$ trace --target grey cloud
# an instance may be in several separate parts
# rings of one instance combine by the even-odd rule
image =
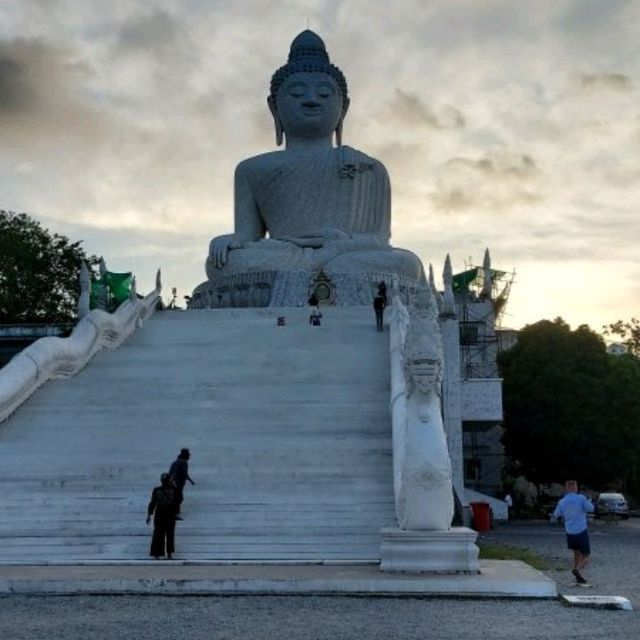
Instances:
[[[0,131],[4,144],[11,148],[29,148],[48,144],[53,140],[85,146],[94,145],[98,139],[104,139],[109,128],[108,121],[100,111],[91,106],[85,92],[85,85],[91,74],[89,69],[71,49],[49,43],[42,39],[17,39],[0,41]]]
[[[499,176],[512,176],[525,178],[533,176],[537,171],[537,166],[533,158],[527,154],[502,154],[492,157],[485,157],[478,159],[471,159],[463,157],[458,157],[448,160],[446,164],[453,167],[459,166],[469,168],[488,175]]]
[[[31,40],[19,38],[9,41],[0,41],[0,111],[6,114],[20,112],[44,110],[53,103],[64,102],[71,87],[87,73],[87,69],[67,50],[36,39]]]
[[[580,81],[581,86],[587,89],[606,89],[615,91],[628,92],[633,89],[633,80],[627,75],[619,73],[595,73],[591,74],[581,74]]]
[[[435,209],[448,213],[454,213],[474,210],[494,213],[499,212],[504,212],[522,205],[530,206],[539,203],[542,199],[542,195],[536,191],[531,189],[515,187],[498,192],[493,192],[489,189],[476,185],[449,184],[439,180],[430,195],[430,200]]]
[[[188,24],[188,15],[174,16],[162,9],[132,16],[122,24],[110,51],[110,62],[115,74],[125,80],[126,89],[124,99],[136,102],[146,100],[162,100],[165,108],[167,99],[176,100],[195,95],[193,89],[190,85],[195,73],[202,68],[203,42],[195,42]]]
[[[33,92],[30,87],[24,76],[24,67],[14,58],[9,57],[0,49],[0,91],[0,110],[5,111],[19,110],[28,106],[33,100]]]
[[[396,87],[393,99],[389,105],[389,110],[393,118],[402,120],[408,126],[425,125],[435,129],[454,129],[463,128],[466,123],[464,116],[459,110],[452,106],[447,106],[436,113],[421,97],[414,93],[406,92]]]
[[[438,178],[430,197],[436,209],[447,212],[461,212],[467,210],[507,211],[518,206],[529,206],[541,202],[542,196],[538,183],[539,171],[535,161],[529,154],[511,152],[502,150],[486,154],[482,157],[477,159],[460,156],[452,158],[441,165],[438,171]]]
[[[422,149],[422,145],[416,142],[410,143],[404,143],[396,141],[391,142],[380,140],[370,144],[367,149],[381,160],[384,164],[390,167],[395,167],[400,175],[406,175],[411,167],[415,167],[416,161],[420,156]]]
[[[563,29],[569,31],[584,30],[601,32],[602,29],[612,23],[622,10],[631,4],[628,0],[606,0],[606,3],[601,0],[579,0],[581,1],[565,3],[566,10],[560,14],[558,22]]]
[[[474,203],[474,199],[471,193],[467,192],[463,187],[448,187],[439,182],[436,186],[436,191],[432,195],[432,201],[437,209],[445,211],[460,211],[468,209],[472,207]]]
[[[124,49],[134,50],[163,49],[169,47],[178,39],[181,30],[177,21],[166,12],[161,10],[147,15],[140,16],[123,26],[118,37],[118,46]]]

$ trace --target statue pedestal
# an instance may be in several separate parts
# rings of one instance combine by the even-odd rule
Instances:
[[[395,528],[385,528],[381,530],[381,562],[380,567],[381,571],[424,573],[479,573],[478,548],[475,544],[477,532],[465,527],[454,527],[447,531],[402,530]]]
[[[322,304],[329,304],[337,306],[370,306],[378,290],[379,282],[384,281],[390,284],[393,278],[397,278],[402,301],[409,306],[415,304],[419,294],[427,285],[421,280],[400,276],[390,271],[338,272],[319,270],[315,271],[295,270],[252,270],[228,275],[222,273],[213,280],[206,281],[197,286],[192,295],[188,309],[262,307],[291,307],[306,306],[310,293],[315,292]],[[321,289],[326,292],[325,296],[317,289],[321,279]]]

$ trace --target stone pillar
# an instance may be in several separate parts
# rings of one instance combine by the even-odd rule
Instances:
[[[91,284],[89,271],[85,262],[81,262],[79,278],[80,284],[80,295],[77,306],[77,312],[79,320],[86,316],[90,310],[90,298]]]
[[[464,471],[462,425],[462,389],[460,373],[460,348],[459,323],[456,314],[452,288],[452,272],[450,258],[447,254],[443,276],[444,284],[443,301],[439,320],[442,334],[444,365],[442,390],[443,415],[452,469],[452,480],[454,489],[459,500],[464,508],[468,509],[464,491]],[[467,522],[463,512],[463,521]]]
[[[492,297],[492,290],[491,267],[491,259],[490,255],[489,248],[486,248],[483,263],[483,284],[482,289],[480,295],[481,299],[486,299],[490,300]]]

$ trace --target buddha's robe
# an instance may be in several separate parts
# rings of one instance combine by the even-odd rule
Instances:
[[[247,168],[247,177],[252,189],[259,213],[271,239],[281,239],[321,234],[324,229],[337,229],[350,234],[375,234],[382,245],[387,244],[390,236],[390,188],[388,174],[380,162],[350,147],[344,146],[337,148],[316,150],[311,153],[285,152],[270,154],[269,167],[266,171],[257,162],[256,170],[249,164]]]
[[[229,250],[226,264],[218,269],[209,258],[206,266],[209,279],[215,280],[226,275],[259,270],[297,270],[312,271],[321,268],[334,272],[382,272],[397,273],[418,279],[423,277],[422,265],[417,257],[407,251],[395,250],[389,245],[390,231],[390,184],[386,169],[379,161],[351,147],[342,146],[337,148],[274,152],[250,158],[240,163],[236,171],[236,190],[244,189],[250,192],[254,209],[250,216],[259,216],[259,226],[268,234],[268,238],[244,243],[242,247]],[[236,234],[242,235],[243,211],[236,211]],[[310,238],[321,238],[320,247],[304,241]],[[349,235],[335,236],[334,229]],[[246,200],[236,195],[236,203]]]

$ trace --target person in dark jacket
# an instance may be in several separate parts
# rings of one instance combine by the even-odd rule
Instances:
[[[385,300],[379,293],[374,299],[373,304],[376,319],[377,331],[382,332],[384,331],[383,324],[383,318],[384,310],[386,305]]]
[[[169,473],[175,484],[176,516],[180,514],[181,505],[183,501],[183,493],[185,485],[187,481],[194,485],[195,483],[189,475],[188,462],[190,458],[190,451],[186,448],[182,448],[176,460],[170,465]]]
[[[170,560],[175,550],[175,525],[176,519],[175,487],[172,477],[167,473],[162,473],[161,478],[161,485],[153,489],[147,511],[146,523],[149,524],[152,514],[154,518],[154,528],[150,550],[150,555],[156,559],[166,556]]]
[[[385,307],[387,306],[387,287],[385,281],[381,281],[378,285],[378,295],[382,297],[384,301]]]

